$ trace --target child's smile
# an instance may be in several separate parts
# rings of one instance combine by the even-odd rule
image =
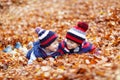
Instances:
[[[69,49],[73,49],[79,46],[80,45],[68,39],[66,41],[68,50]]]

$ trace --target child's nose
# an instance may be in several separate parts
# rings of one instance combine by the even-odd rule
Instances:
[[[57,49],[58,45],[59,44],[57,44],[53,46],[55,46]]]
[[[57,47],[59,45],[54,45],[54,47]]]

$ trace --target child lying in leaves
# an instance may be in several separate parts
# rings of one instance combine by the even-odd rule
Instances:
[[[42,57],[44,59],[49,56],[54,56],[52,57],[59,55],[59,53],[56,53],[58,45],[57,36],[58,38],[57,33],[56,35],[53,31],[45,30],[44,29],[37,27],[39,28],[35,28],[37,29],[35,30],[39,37],[39,40],[33,43],[33,48],[30,50],[28,52],[26,56],[29,60],[28,63],[29,64],[30,64],[35,60],[40,57]]]
[[[39,37],[39,40],[35,42],[34,41],[34,45],[32,49],[28,51],[27,56],[25,56],[29,59],[28,64],[30,64],[35,60],[40,57],[44,59],[49,56],[54,57],[54,58],[58,56],[61,56],[65,54],[69,54],[78,53],[78,54],[90,52],[95,52],[93,53],[97,54],[99,53],[94,45],[93,46],[90,42],[86,42],[86,32],[88,28],[88,24],[87,24],[84,22],[80,22],[77,24],[78,25],[74,27],[67,31],[66,38],[66,39],[62,41],[58,44],[57,36],[58,35],[53,32],[48,30],[41,29],[40,27],[37,27],[35,30],[37,33]]]
[[[59,49],[58,49],[61,55],[67,53],[71,54],[74,53],[78,53],[78,54],[90,52],[94,54],[99,54],[100,53],[96,47],[92,44],[91,43],[86,41],[86,32],[88,29],[88,24],[84,22],[78,22],[77,26],[75,26],[67,31],[66,37],[65,40],[62,41],[59,46]]]

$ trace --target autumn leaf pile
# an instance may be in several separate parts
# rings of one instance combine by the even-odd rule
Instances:
[[[120,80],[120,0],[19,0],[0,0],[0,55],[0,80],[54,80]],[[9,44],[13,46],[18,41],[22,43],[22,45],[26,46],[30,41],[33,41],[37,39],[37,35],[35,34],[34,29],[36,26],[40,26],[45,29],[49,29],[55,31],[59,36],[60,41],[65,35],[67,30],[76,24],[79,21],[84,21],[88,22],[90,27],[87,33],[87,39],[98,47],[99,47],[102,53],[98,56],[94,55],[90,55],[89,53],[80,55],[78,54],[67,55],[61,56],[55,59],[50,57],[44,60],[40,58],[31,65],[27,65],[27,59],[25,58],[25,54],[21,51],[16,49],[17,53],[15,54],[11,54],[2,52],[3,47],[4,48]]]

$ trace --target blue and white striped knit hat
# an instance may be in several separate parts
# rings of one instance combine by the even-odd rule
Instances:
[[[56,33],[55,35],[55,32],[43,29],[39,27],[38,26],[35,30],[38,35],[40,42],[40,46],[45,48],[46,47],[47,47],[53,43],[57,38],[58,37]]]
[[[85,41],[86,37],[86,32],[88,28],[88,24],[84,22],[78,22],[77,26],[75,26],[67,31],[66,38],[75,42],[79,44],[81,44]]]

